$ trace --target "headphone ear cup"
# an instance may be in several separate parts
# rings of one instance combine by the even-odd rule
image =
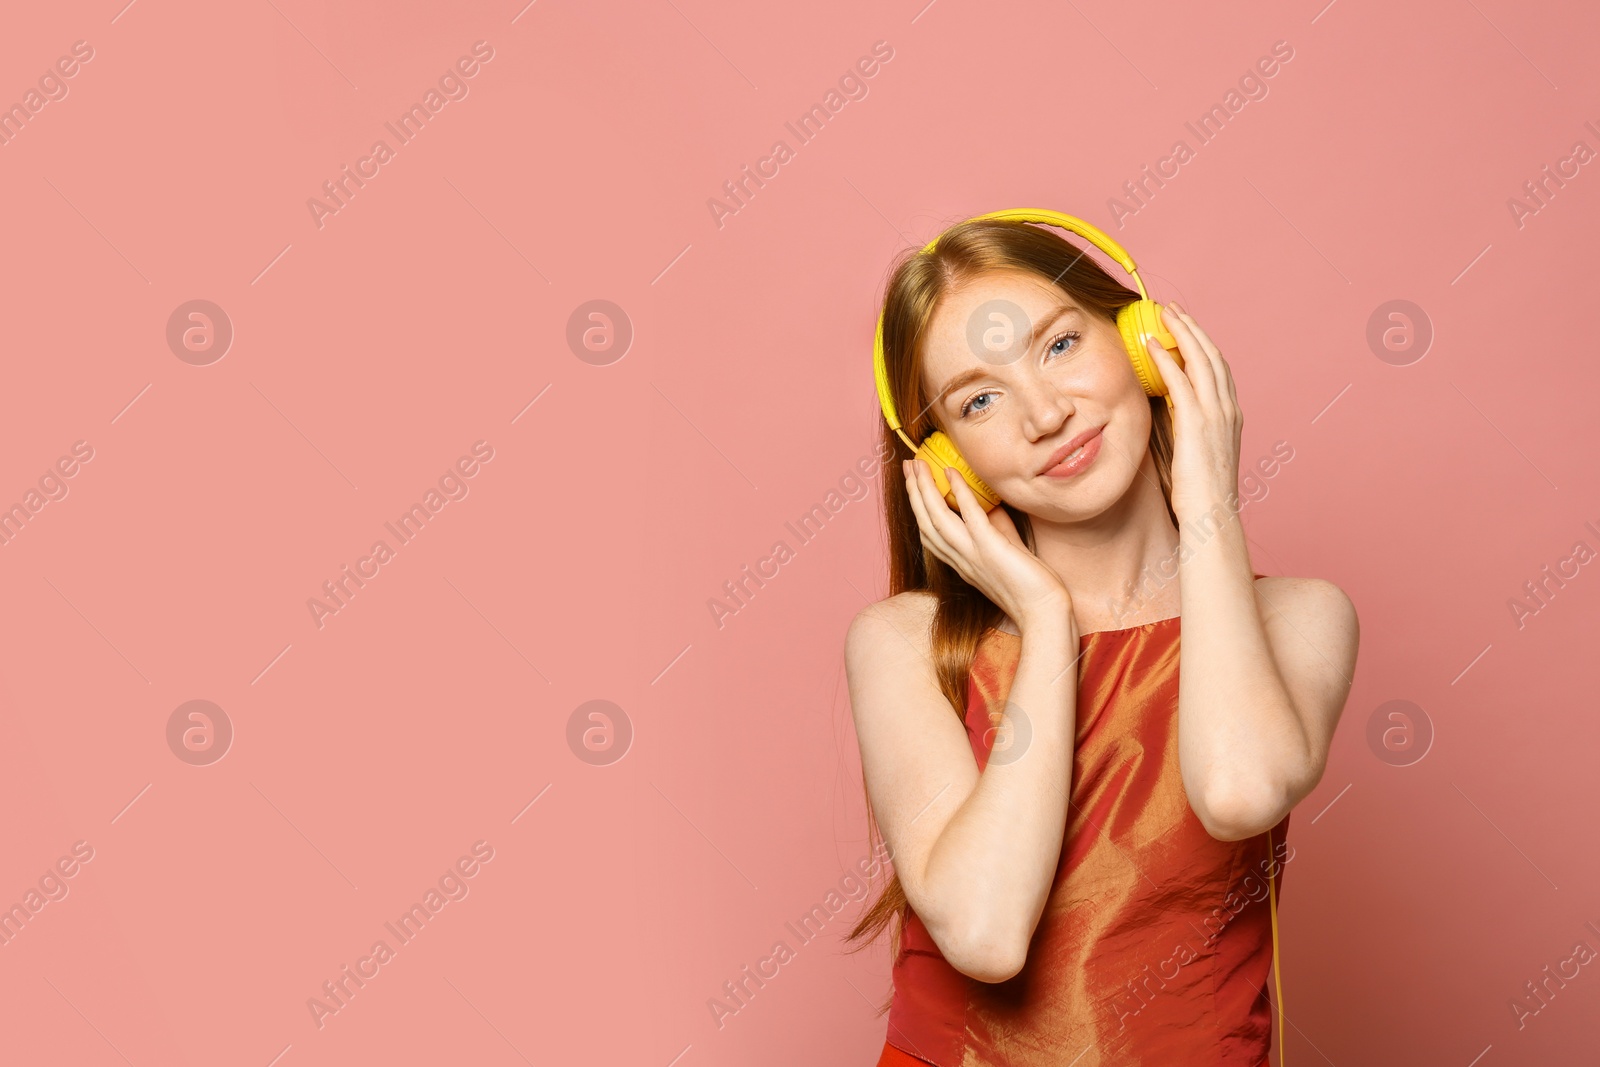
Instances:
[[[1117,316],[1117,325],[1137,377],[1146,394],[1151,397],[1166,396],[1168,391],[1157,366],[1147,349],[1145,339],[1153,334],[1180,368],[1184,365],[1176,339],[1165,326],[1161,319],[1161,305],[1152,300],[1143,299],[1132,302],[1120,309]]]
[[[931,434],[918,449],[917,456],[931,467],[938,488],[951,508],[959,511],[959,505],[944,472],[946,466],[955,468],[980,502],[986,512],[1001,504],[1000,497],[975,474],[948,436],[941,431]]]

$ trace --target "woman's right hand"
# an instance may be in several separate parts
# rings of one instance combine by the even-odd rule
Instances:
[[[918,522],[923,546],[1001,608],[1025,633],[1030,625],[1060,623],[1075,626],[1069,593],[1057,575],[1026,546],[1003,505],[987,513],[963,478],[951,467],[945,472],[960,509],[960,516],[953,513],[939,491],[927,463],[919,458],[905,461],[907,492]]]

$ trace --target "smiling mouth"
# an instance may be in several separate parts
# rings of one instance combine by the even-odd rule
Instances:
[[[1105,427],[1101,426],[1079,435],[1065,444],[1052,455],[1043,469],[1037,474],[1059,476],[1075,473],[1089,462],[1098,453],[1101,434]]]
[[[1082,455],[1087,445],[1082,445],[1062,459],[1062,464],[1070,464],[1076,458]]]

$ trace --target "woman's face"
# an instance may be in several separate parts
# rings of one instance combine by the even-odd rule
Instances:
[[[1061,290],[1027,271],[992,272],[948,295],[935,312],[924,344],[923,383],[935,423],[951,438],[976,473],[1010,505],[1038,518],[1071,521],[1097,516],[1123,497],[1147,457],[1151,420],[1149,399],[1139,384],[1116,326],[1080,307]],[[1060,466],[1061,450],[1089,434],[1082,453]]]

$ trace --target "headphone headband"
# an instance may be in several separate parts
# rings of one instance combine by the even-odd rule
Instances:
[[[1046,209],[1023,209],[1002,210],[977,216],[960,223],[989,220],[1041,223],[1058,227],[1081,236],[1115,260],[1133,278],[1142,299],[1148,299],[1148,294],[1132,257],[1113,239],[1098,228],[1083,219]],[[890,393],[883,346],[883,315],[880,310],[875,334],[874,351],[874,374],[881,407],[891,429],[895,431],[913,452],[918,448],[903,431]],[[925,245],[921,253],[932,252],[949,227]]]

